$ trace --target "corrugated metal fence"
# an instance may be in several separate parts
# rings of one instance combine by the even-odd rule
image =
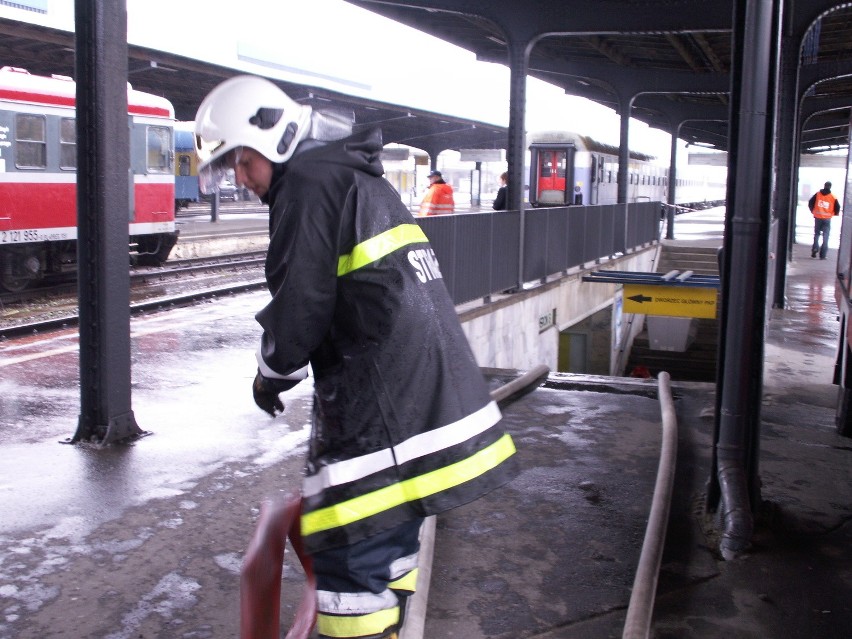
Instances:
[[[551,275],[607,257],[631,252],[660,239],[661,202],[641,202],[626,204],[537,208],[525,210],[522,231],[520,211],[502,211],[416,218],[430,240],[440,265],[443,277],[455,304],[461,304],[518,286],[522,282],[541,280]]]

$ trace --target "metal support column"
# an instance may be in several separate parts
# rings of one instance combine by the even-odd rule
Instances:
[[[478,208],[481,204],[482,172],[482,161],[475,161],[475,167],[471,177],[471,205]]]
[[[219,221],[219,217],[220,205],[221,201],[218,186],[214,190],[211,200],[211,213],[210,222],[215,223]]]
[[[634,97],[628,98],[619,94],[620,137],[619,148],[619,159],[617,191],[617,203],[627,203],[630,149],[629,148],[629,123]]]
[[[766,287],[770,203],[772,198],[774,150],[774,125],[776,112],[781,8],[783,0],[736,0],[732,22],[735,58],[732,65],[730,147],[726,225],[721,275],[722,307],[720,332],[723,338],[719,355],[713,467],[707,504],[713,510],[720,505],[724,524],[720,549],[725,558],[734,558],[749,547],[754,526],[753,515],[760,502],[758,459],[763,367],[763,337],[765,329]]]
[[[528,48],[526,42],[509,42],[510,89],[507,161],[508,167],[508,209],[520,211],[520,244],[517,287],[522,287],[523,277],[525,224],[524,195],[525,135],[525,113],[528,60]]]
[[[78,260],[81,413],[72,443],[84,441],[105,444],[127,440],[143,434],[136,423],[131,406],[128,218],[130,173],[127,80],[126,0],[75,0],[77,162]]]
[[[771,307],[776,308],[785,308],[786,274],[787,265],[792,259],[792,245],[795,235],[795,226],[797,203],[800,127],[798,123],[798,94],[799,46],[793,37],[787,36],[782,39],[781,56],[781,68],[779,88],[778,129],[786,134],[776,136],[778,146],[777,153],[777,187],[774,191],[773,212],[774,227],[773,242],[775,257],[772,263],[774,271],[770,284]]]
[[[670,162],[668,176],[667,203],[668,203],[666,216],[667,224],[666,239],[674,239],[675,203],[676,194],[677,166],[677,149],[678,137],[682,124],[674,125],[670,126],[671,141],[670,150]]]

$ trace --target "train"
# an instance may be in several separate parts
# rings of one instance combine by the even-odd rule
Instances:
[[[852,163],[847,159],[847,167],[844,192],[847,203],[841,207],[841,219],[832,221],[832,232],[835,232],[840,221],[840,236],[836,268],[835,291],[835,299],[838,309],[840,322],[838,344],[832,382],[838,386],[838,395],[836,407],[836,429],[839,434],[848,437],[852,437],[852,207],[848,203],[852,192]],[[849,145],[852,145],[852,118],[850,116],[848,134]]]
[[[200,196],[197,168],[198,164],[194,135],[194,122],[182,122],[175,122],[174,130],[175,150],[174,172],[175,178],[175,211],[188,207],[191,203],[199,202]]]
[[[588,136],[568,131],[543,131],[529,135],[529,202],[532,207],[551,206],[617,204],[618,188],[619,151],[618,147],[599,142]],[[668,202],[668,167],[661,165],[653,156],[630,150],[628,171],[627,202],[655,201]],[[678,177],[675,189],[675,203],[680,210],[701,209],[723,204],[726,196],[726,184],[725,180],[713,181],[706,172],[682,171],[686,177]]]
[[[77,239],[76,188],[77,151],[75,114],[76,84],[71,77],[35,75],[20,67],[0,67],[0,289],[13,292],[22,290],[36,282],[76,269],[76,243]],[[135,90],[128,84],[128,113],[130,144],[130,177],[132,192],[129,211],[128,242],[129,263],[144,265],[163,265],[179,237],[175,227],[174,110],[172,104],[164,98]]]
[[[198,176],[198,158],[195,144],[194,121],[177,121],[175,125],[175,208],[176,212],[188,207],[192,204],[202,202],[211,203],[214,198],[214,194],[204,194],[200,192]],[[234,175],[231,170],[228,175],[217,187],[219,201],[249,201],[255,198],[248,189],[237,186],[234,182]]]

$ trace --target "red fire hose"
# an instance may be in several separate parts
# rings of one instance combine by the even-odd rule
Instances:
[[[295,618],[285,639],[307,639],[316,622],[317,609],[315,588],[316,582],[310,557],[304,553],[300,528],[301,498],[297,495],[291,495],[280,501],[268,501],[263,504],[256,530],[247,550],[240,576],[240,639],[279,639],[281,583],[286,541],[288,537],[306,575],[306,581]]]

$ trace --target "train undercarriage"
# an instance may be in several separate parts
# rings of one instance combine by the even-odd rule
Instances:
[[[49,281],[63,275],[76,272],[77,260],[76,239],[57,242],[27,243],[0,247],[0,292],[19,292]],[[129,250],[129,265],[150,266],[163,266],[177,241],[178,232],[155,234],[130,237]]]

